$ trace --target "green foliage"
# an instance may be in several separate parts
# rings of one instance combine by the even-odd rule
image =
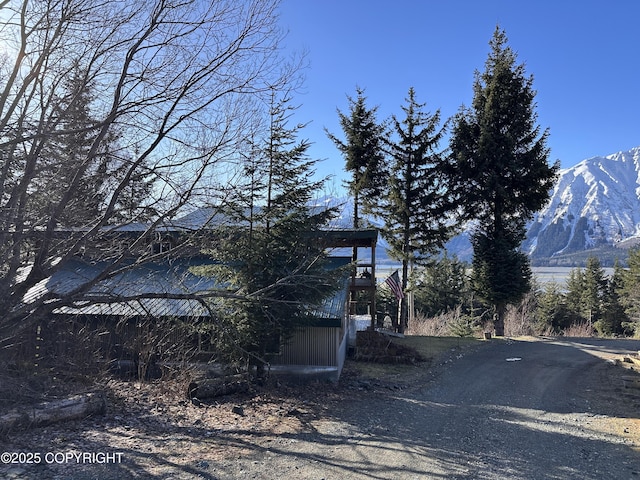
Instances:
[[[538,305],[536,313],[536,330],[542,333],[551,332],[556,333],[560,333],[574,323],[576,319],[567,306],[566,298],[561,289],[559,284],[555,282],[549,282],[545,284],[542,292],[538,296]]]
[[[428,317],[446,313],[454,310],[459,306],[467,303],[470,296],[470,286],[467,280],[466,271],[467,265],[456,258],[450,258],[446,255],[415,271],[411,278],[411,288],[414,293],[414,299],[415,309]]]
[[[403,111],[405,115],[403,120],[399,120],[395,115],[391,117],[392,130],[395,138],[386,139],[391,161],[388,189],[379,200],[374,210],[384,221],[382,236],[388,241],[390,256],[402,262],[402,288],[406,289],[408,282],[408,266],[425,261],[432,255],[440,250],[449,237],[452,229],[449,217],[453,207],[448,201],[448,189],[443,177],[444,155],[438,151],[438,145],[445,131],[440,125],[440,113],[431,114],[423,111],[424,105],[417,102],[414,90],[410,88]],[[401,332],[406,325],[407,321],[406,300],[401,303]]]
[[[516,65],[516,54],[508,46],[505,32],[497,28],[490,42],[491,50],[482,73],[475,72],[474,95],[471,108],[461,110],[455,118],[451,141],[451,187],[460,199],[464,219],[476,219],[478,226],[472,240],[474,247],[474,285],[483,298],[494,305],[497,315],[496,334],[502,334],[502,318],[506,304],[518,301],[527,290],[530,276],[528,260],[518,249],[525,236],[526,221],[546,203],[559,165],[548,166],[549,149],[546,145],[548,131],[541,132],[536,123],[533,78],[525,75],[524,64]]]
[[[155,180],[149,169],[145,168],[143,163],[135,172],[129,172],[132,162],[132,154],[120,145],[123,135],[115,127],[104,136],[100,136],[100,123],[91,111],[97,100],[96,87],[85,78],[86,73],[75,61],[70,76],[63,81],[63,90],[55,98],[57,115],[53,121],[56,126],[42,152],[32,153],[40,156],[40,170],[32,183],[30,205],[34,223],[51,214],[56,222],[66,227],[92,226],[104,216],[113,224],[120,224],[127,221],[146,221],[154,216],[155,210],[146,203]],[[116,191],[117,197],[111,202]]]
[[[307,158],[308,141],[297,142],[295,138],[300,127],[287,128],[290,110],[289,97],[277,101],[272,98],[271,115],[271,128],[267,137],[255,145],[251,153],[257,157],[246,158],[245,172],[249,183],[259,178],[246,193],[238,192],[230,212],[235,224],[221,228],[210,254],[220,263],[206,272],[228,287],[229,295],[219,299],[211,305],[217,319],[212,326],[218,334],[213,336],[230,357],[262,360],[257,363],[259,370],[270,353],[277,352],[282,342],[287,340],[295,329],[308,323],[318,305],[338,288],[338,272],[328,272],[322,247],[313,241],[314,235],[334,213],[330,208],[312,212],[308,202],[322,183],[311,179],[314,161]]]
[[[582,293],[584,289],[584,276],[582,270],[578,268],[575,268],[571,270],[568,278],[566,284],[567,291],[566,296],[566,303],[570,311],[584,320],[581,316],[582,308]]]
[[[576,324],[583,323],[593,325],[598,333],[605,336],[623,334],[625,330],[623,324],[627,323],[627,314],[625,310],[625,288],[627,284],[627,273],[618,262],[611,279],[607,279],[598,257],[588,257],[586,269],[573,268],[567,281],[567,291],[565,295],[565,301],[571,316],[571,322]]]
[[[602,316],[594,325],[597,332],[601,335],[610,336],[624,333],[623,324],[627,322],[628,320],[621,301],[620,292],[623,286],[624,278],[624,270],[619,262],[615,264],[613,276],[608,282],[603,299],[603,309]]]
[[[622,284],[617,291],[620,296],[620,302],[627,316],[622,326],[625,332],[640,338],[640,249],[634,249],[629,252],[628,261],[628,269],[622,275]]]
[[[387,172],[385,171],[383,146],[384,126],[378,123],[376,117],[377,107],[371,108],[367,107],[363,89],[356,88],[356,98],[348,97],[349,107],[348,115],[338,111],[340,123],[345,138],[342,140],[327,131],[328,137],[332,140],[344,157],[346,170],[351,173],[352,177],[347,183],[349,191],[354,197],[354,209],[353,228],[361,228],[359,208],[362,203],[364,213],[368,213],[375,205],[387,182]]]
[[[380,287],[376,289],[375,296],[378,319],[377,317],[378,323],[387,315],[391,317],[394,324],[397,322],[398,314],[398,301],[391,289],[384,287]]]
[[[581,313],[587,320],[594,324],[602,319],[603,312],[603,302],[607,287],[607,282],[604,271],[601,266],[599,260],[595,257],[590,257],[587,262],[583,275],[581,297]]]
[[[423,111],[424,105],[417,102],[414,90],[410,88],[408,93],[407,104],[402,107],[405,114],[404,120],[398,120],[395,115],[391,118],[392,130],[396,138],[387,140],[391,160],[388,190],[378,202],[375,211],[384,221],[382,235],[389,243],[391,257],[406,263],[420,262],[439,251],[450,236],[452,229],[448,214],[453,210],[453,206],[449,203],[448,188],[443,178],[444,156],[437,148],[446,130],[440,126],[440,111],[433,114]]]
[[[611,277],[607,278],[597,258],[591,256],[587,262],[589,267],[572,269],[565,284],[561,285],[553,281],[544,283],[542,287],[534,286],[520,303],[509,307],[506,325],[510,335],[530,333],[580,336],[593,334],[594,329],[599,336],[640,336],[640,287],[640,250],[634,250],[630,256],[630,268],[625,268],[618,262]],[[415,295],[415,307],[424,313],[421,327],[423,332],[434,334],[443,330],[443,320],[446,316],[446,329],[449,334],[465,333],[467,322],[473,329],[481,318],[474,309],[473,294],[462,284],[457,288],[455,278],[463,278],[464,265],[445,258],[418,270],[412,278],[412,290]]]
[[[466,315],[457,315],[448,325],[450,335],[457,337],[469,337],[473,336],[474,332],[474,318]]]
[[[472,281],[473,288],[480,298],[488,304],[493,306],[497,321],[496,334],[501,335],[500,330],[507,304],[519,302],[531,288],[531,270],[526,255],[518,250],[516,240],[503,236],[486,235],[476,231],[472,238],[472,244],[474,249]]]
[[[292,217],[275,220],[268,233],[264,228],[254,230],[250,235],[246,228],[226,229],[227,241],[220,242],[211,252],[212,256],[222,263],[206,271],[228,287],[231,296],[217,300],[211,305],[219,323],[215,326],[222,329],[223,336],[213,336],[220,342],[217,346],[233,358],[258,357],[265,360],[270,353],[278,352],[281,343],[287,340],[295,329],[311,322],[314,311],[326,297],[330,295],[340,286],[335,275],[328,271],[325,265],[323,252],[311,244],[307,233],[311,223]]]

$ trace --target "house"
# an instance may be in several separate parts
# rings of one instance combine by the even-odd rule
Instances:
[[[323,309],[311,325],[297,330],[290,342],[282,346],[280,354],[271,361],[273,371],[300,375],[304,374],[336,381],[340,376],[349,347],[355,346],[356,327],[355,323],[357,303],[365,303],[372,328],[375,323],[375,251],[378,234],[377,230],[341,230],[326,230],[316,235],[315,240],[330,252],[349,250],[352,256],[338,256],[330,257],[336,267],[344,265],[352,264],[351,275],[346,279],[344,288],[326,302]],[[362,248],[368,250],[361,260],[357,260],[357,251]],[[367,295],[364,301],[357,299],[361,291]],[[356,261],[354,261],[353,252],[356,252]]]
[[[41,325],[38,338],[47,337],[58,351],[74,347],[75,336],[68,330],[72,324],[80,328],[100,329],[98,348],[107,360],[136,362],[137,367],[150,365],[155,358],[175,358],[180,355],[203,359],[211,358],[210,344],[205,336],[185,327],[212,321],[211,313],[201,298],[220,286],[215,279],[194,274],[192,268],[215,263],[214,259],[200,253],[200,248],[185,248],[179,254],[144,263],[135,263],[136,259],[121,263],[112,275],[101,278],[102,273],[110,267],[109,260],[96,260],[88,247],[83,256],[78,256],[30,290],[25,297],[25,302],[33,302],[49,293],[68,294],[89,281],[93,285],[83,294],[82,301],[55,308],[50,322]],[[340,376],[349,345],[355,338],[355,328],[350,328],[360,295],[363,291],[373,326],[375,307],[375,252],[377,230],[326,230],[312,238],[331,254],[346,249],[353,251],[363,247],[370,249],[370,254],[354,265],[343,287],[314,311],[308,325],[299,329],[270,356],[270,371],[275,374],[324,378],[336,381]],[[158,230],[147,247],[150,253],[161,253],[179,247],[184,225],[173,225]],[[330,268],[352,264],[353,256],[333,255],[329,260]],[[145,226],[131,226],[114,230],[114,234],[137,236]],[[190,335],[189,351],[174,351],[175,339]]]

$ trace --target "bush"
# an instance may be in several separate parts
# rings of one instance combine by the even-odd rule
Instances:
[[[579,337],[583,338],[588,337],[594,337],[594,328],[591,322],[577,322],[574,323],[563,331],[563,335],[567,337]]]
[[[406,333],[409,335],[432,336],[451,336],[466,337],[473,336],[478,329],[476,318],[462,314],[462,309],[459,305],[455,310],[431,317],[428,317],[421,313],[417,314],[413,322],[410,323]]]

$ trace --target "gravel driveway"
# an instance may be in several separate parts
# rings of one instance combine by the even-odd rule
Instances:
[[[351,380],[337,390],[311,391],[306,400],[286,405],[273,403],[268,412],[251,403],[244,404],[244,414],[255,419],[261,414],[264,421],[239,428],[219,424],[222,405],[200,406],[201,417],[178,431],[174,426],[163,431],[160,418],[153,417],[154,425],[130,421],[128,427],[108,419],[90,427],[77,425],[83,436],[71,442],[72,434],[58,431],[48,434],[78,448],[111,448],[123,453],[123,463],[108,465],[52,465],[9,470],[14,478],[99,479],[132,478],[183,479],[496,479],[640,479],[640,391],[622,388],[621,375],[635,374],[616,365],[610,360],[640,349],[640,342],[631,340],[530,340],[494,340],[472,349],[455,352],[444,362],[414,376],[410,383]],[[19,439],[11,447],[22,448],[25,441],[45,442],[45,436]],[[123,443],[123,437],[134,437],[134,443]],[[143,425],[146,434],[137,434]]]
[[[374,395],[334,413],[336,418],[318,423],[316,432],[307,436],[280,439],[263,453],[262,460],[243,459],[218,470],[221,478],[274,478],[275,471],[288,479],[561,479],[640,479],[640,445],[624,434],[634,432],[638,438],[640,403],[632,398],[621,401],[622,384],[610,383],[615,366],[602,360],[627,352],[637,352],[640,346],[638,341],[583,340],[579,341],[498,341],[467,355],[463,354],[434,372],[436,377],[412,389],[389,394]]]

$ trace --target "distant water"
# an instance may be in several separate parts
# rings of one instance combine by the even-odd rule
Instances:
[[[540,285],[551,282],[555,282],[562,287],[566,285],[566,282],[570,275],[570,272],[576,267],[532,267],[532,272],[535,279]],[[386,264],[376,266],[376,276],[379,280],[383,280],[395,271],[401,269],[401,265],[395,265]],[[605,274],[609,277],[613,274],[614,268],[604,268]]]
[[[543,285],[550,282],[555,282],[561,286],[565,286],[571,271],[576,267],[532,267],[532,272],[534,277],[539,284]],[[614,270],[613,268],[604,268],[606,276],[609,277],[613,274]]]

